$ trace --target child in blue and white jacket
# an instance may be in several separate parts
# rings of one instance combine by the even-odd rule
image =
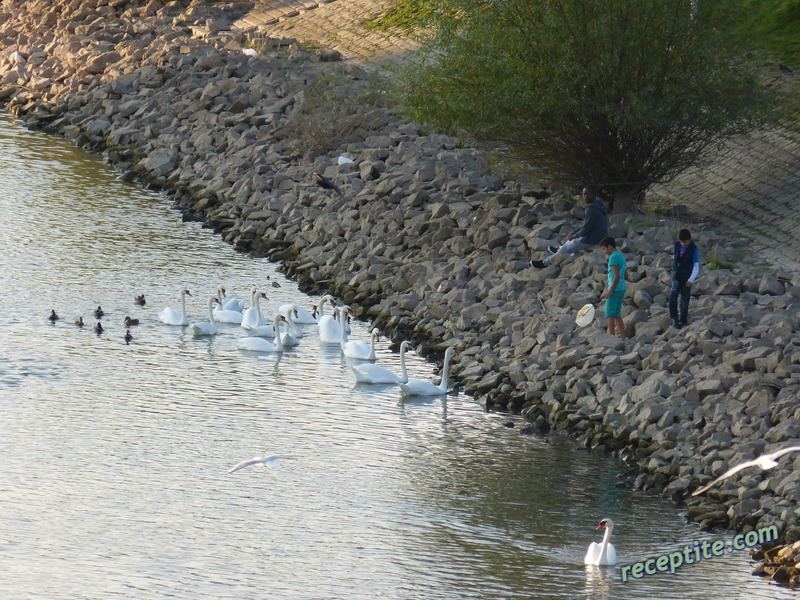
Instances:
[[[688,311],[691,289],[693,283],[699,273],[699,252],[688,229],[680,229],[678,240],[674,244],[674,250],[672,277],[672,285],[669,300],[669,309],[673,327],[680,329],[688,323]],[[680,297],[680,307],[677,305]]]

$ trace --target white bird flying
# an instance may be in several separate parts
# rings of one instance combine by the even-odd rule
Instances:
[[[240,462],[226,473],[230,474],[249,466],[257,465],[261,465],[265,467],[274,467],[277,460],[282,459],[290,459],[288,457],[276,455],[265,457],[255,457],[251,459]]]
[[[800,451],[800,446],[790,446],[772,453],[760,456],[755,459],[742,463],[733,467],[712,481],[708,484],[692,493],[692,496],[696,496],[706,491],[721,481],[733,475],[742,470],[753,466],[757,466],[764,470],[768,470],[777,466],[777,459],[785,454],[796,451]]]

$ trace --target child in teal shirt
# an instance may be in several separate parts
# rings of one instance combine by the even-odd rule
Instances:
[[[626,289],[624,275],[626,268],[626,260],[623,254],[616,249],[616,243],[613,237],[606,237],[600,243],[601,250],[608,258],[608,285],[601,298],[606,299],[605,314],[607,321],[607,332],[612,335],[618,334],[620,338],[625,339],[626,335],[623,321],[621,315],[622,302]]]

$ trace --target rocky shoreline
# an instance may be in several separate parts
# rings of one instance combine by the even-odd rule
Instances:
[[[361,92],[375,85],[361,68],[337,62],[330,53],[306,50],[289,40],[261,40],[263,53],[250,57],[242,47],[256,38],[226,30],[242,4],[113,0],[1,1],[0,10],[0,100],[31,127],[62,135],[106,156],[127,177],[169,192],[186,218],[201,220],[240,250],[273,258],[309,292],[339,294],[364,318],[399,339],[425,340],[430,354],[454,344],[462,351],[453,365],[454,378],[487,409],[522,413],[536,432],[554,428],[575,435],[588,447],[613,451],[630,465],[634,486],[686,503],[689,517],[707,527],[726,526],[744,532],[775,524],[786,542],[800,541],[800,456],[788,455],[774,471],[743,473],[696,499],[688,494],[735,463],[800,441],[800,273],[780,273],[747,254],[747,247],[695,223],[690,226],[701,249],[702,271],[694,288],[688,328],[672,330],[667,310],[672,244],[679,222],[657,216],[613,215],[612,230],[628,260],[628,294],[623,312],[629,341],[606,335],[601,317],[584,329],[575,326],[576,309],[599,296],[605,277],[605,258],[596,250],[536,271],[527,261],[578,224],[584,210],[570,194],[493,173],[488,156],[448,136],[428,133],[377,102],[348,127],[348,138],[329,152],[305,148],[297,141],[303,127],[335,113],[311,104],[311,90],[328,92],[329,110],[339,88]],[[339,186],[343,195],[315,186],[311,174],[319,171]]]

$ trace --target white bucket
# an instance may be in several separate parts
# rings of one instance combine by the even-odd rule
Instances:
[[[591,323],[593,320],[595,312],[594,306],[591,304],[585,304],[579,311],[576,317],[576,323],[579,327],[583,327]]]

